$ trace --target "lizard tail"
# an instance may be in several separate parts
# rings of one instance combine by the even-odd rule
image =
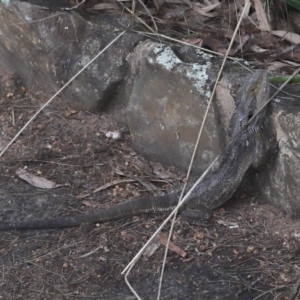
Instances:
[[[30,220],[18,221],[0,221],[0,231],[5,231],[15,229],[34,229],[57,228],[77,227],[82,223],[98,223],[105,222],[141,214],[141,213],[154,214],[162,213],[167,211],[171,211],[178,202],[179,193],[172,194],[156,197],[148,197],[136,199],[129,201],[123,202],[106,209],[96,210],[92,212],[71,216],[63,216],[52,219]]]

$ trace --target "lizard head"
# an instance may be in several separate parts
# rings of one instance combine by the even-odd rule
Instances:
[[[230,133],[233,138],[241,129],[244,126],[250,121],[250,123],[246,129],[249,133],[258,132],[262,127],[265,119],[266,111],[265,107],[256,117],[255,115],[268,99],[269,97],[269,82],[267,72],[262,70],[258,70],[254,72],[256,73],[250,75],[245,78],[244,82],[238,90],[236,97],[236,108],[234,113],[230,121]]]

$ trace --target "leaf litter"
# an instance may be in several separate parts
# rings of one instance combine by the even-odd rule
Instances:
[[[179,174],[161,182],[149,164],[130,149],[130,138],[127,134],[118,140],[109,140],[103,133],[121,131],[109,115],[96,116],[83,112],[77,112],[57,99],[55,105],[48,107],[49,113],[40,115],[31,126],[14,144],[1,162],[1,218],[5,219],[11,213],[17,218],[55,216],[109,206],[125,199],[146,195],[144,180],[131,180],[135,177],[157,182],[159,188],[165,190],[185,179]],[[224,299],[299,299],[300,269],[299,248],[299,221],[290,219],[275,208],[259,201],[242,201],[244,194],[238,194],[230,204],[215,211],[213,223],[208,227],[192,226],[176,221],[171,245],[175,250],[168,255],[164,283],[163,297],[177,299],[210,299],[217,297]],[[67,298],[128,299],[132,296],[123,281],[120,272],[126,263],[148,238],[162,220],[163,216],[147,217],[142,215],[112,223],[92,225],[84,224],[79,228],[59,230],[1,232],[0,250],[2,269],[2,297],[9,299],[40,298],[63,299]],[[98,3],[86,8],[92,10],[111,10],[114,14],[120,12],[124,5],[141,17],[144,23],[151,27],[154,19],[159,31],[194,44],[201,44],[209,34],[215,43],[206,47],[223,54],[243,1],[230,2],[224,1],[199,2],[175,1],[148,1],[146,11],[143,5],[133,8],[133,1],[122,2],[108,1],[106,6]],[[296,25],[293,33],[283,28],[271,28],[277,31],[273,33],[268,30],[264,11],[257,0],[249,11],[240,30],[240,37],[232,54],[238,57],[245,57],[259,66],[266,65],[270,68],[283,71],[291,70],[293,66],[287,60],[298,63],[297,46],[289,47],[297,42],[299,31]],[[5,90],[0,100],[2,134],[0,144],[2,148],[34,112],[44,95],[28,90],[20,80],[2,69],[1,77]],[[161,247],[156,247],[149,257],[129,276],[145,299],[154,298],[163,251]],[[64,182],[64,186],[54,190],[37,189],[19,180],[15,175],[15,171],[24,167],[30,174],[39,174],[51,182]],[[277,15],[282,25],[286,21],[283,16]],[[80,195],[89,195],[87,200],[81,200]],[[131,179],[122,181],[124,175]],[[180,258],[179,253],[184,253],[184,259]],[[138,159],[140,167],[134,167]],[[83,1],[87,6],[89,1]]]
[[[224,54],[234,28],[244,6],[244,0],[228,1],[194,1],[184,0],[148,1],[141,5],[142,1],[119,1],[111,0],[105,1],[82,1],[81,9],[94,12],[101,11],[110,12],[116,14],[130,14],[136,24],[141,23],[145,25],[145,29],[160,33],[179,40],[183,40],[192,45],[201,45],[220,54]],[[235,43],[231,55],[253,61],[258,60],[257,64],[271,66],[274,61],[288,60],[299,63],[299,55],[295,55],[295,51],[289,50],[291,45],[298,45],[300,37],[300,13],[282,1],[267,1],[255,0],[249,10],[244,17],[243,23],[239,31],[239,36]],[[286,70],[278,67],[278,72]],[[208,43],[212,38],[214,42]]]

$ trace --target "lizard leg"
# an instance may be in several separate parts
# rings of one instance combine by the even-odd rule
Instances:
[[[212,220],[213,216],[212,211],[204,207],[202,208],[197,207],[196,209],[192,209],[190,208],[181,212],[181,220],[182,220],[190,224],[197,225],[203,225],[207,223]]]

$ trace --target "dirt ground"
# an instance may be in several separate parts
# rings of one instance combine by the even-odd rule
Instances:
[[[120,140],[109,139],[104,135],[108,131],[120,130],[109,115],[95,115],[85,112],[74,111],[59,99],[55,99],[53,103],[37,117],[2,157],[0,163],[0,220],[54,217],[65,214],[75,214],[105,207],[124,201],[149,194],[144,183],[154,184],[157,189],[167,189],[179,183],[184,176],[173,170],[173,178],[161,180],[154,174],[150,164],[136,154],[130,147],[130,136],[126,132]],[[285,216],[275,208],[254,197],[249,199],[241,192],[227,206],[214,211],[214,219],[207,227],[193,226],[181,223],[178,216],[172,238],[172,243],[187,253],[185,258],[170,250],[167,258],[161,299],[299,299],[300,273],[299,241],[300,223]],[[125,282],[121,272],[160,224],[165,216],[150,216],[142,215],[104,224],[84,224],[78,228],[42,230],[25,230],[0,232],[0,299],[135,299]],[[4,147],[47,99],[41,92],[29,91],[19,78],[3,68],[0,73],[0,150]],[[158,249],[151,254],[145,255],[134,267],[127,278],[142,299],[156,299],[164,247],[157,242]],[[49,189],[37,188],[19,178],[16,173],[20,168],[30,174],[45,178],[57,184],[56,188]]]

